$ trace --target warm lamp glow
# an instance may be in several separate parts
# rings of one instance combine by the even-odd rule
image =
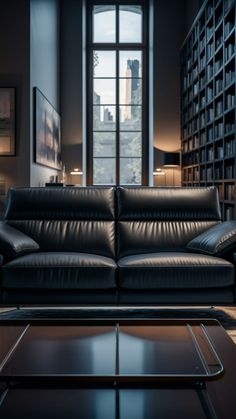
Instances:
[[[78,168],[74,168],[73,171],[70,172],[71,175],[83,175],[83,172]]]
[[[164,170],[163,172],[161,168],[156,168],[156,169],[153,173],[154,176],[164,176],[165,174]]]

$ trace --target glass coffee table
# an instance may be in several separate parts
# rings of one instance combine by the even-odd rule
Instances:
[[[219,417],[214,405],[214,398],[208,388],[209,383],[215,384],[225,378],[225,367],[214,337],[215,332],[225,337],[225,331],[216,320],[206,319],[110,320],[99,319],[95,320],[34,320],[28,322],[21,320],[0,320],[0,380],[2,384],[2,395],[0,405],[0,414],[5,419],[19,417],[19,413],[27,418],[48,417],[54,413],[60,418],[76,417],[89,419],[96,418],[134,419],[161,417],[171,419],[183,417],[199,418],[215,418]]]

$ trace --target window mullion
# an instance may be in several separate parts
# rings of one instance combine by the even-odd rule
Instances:
[[[120,123],[119,106],[119,99],[120,101],[119,94],[119,48],[116,48],[116,184],[119,185],[120,183],[120,144],[119,137],[120,139],[119,130]],[[116,46],[120,45],[119,44],[119,7],[120,6],[116,5]]]

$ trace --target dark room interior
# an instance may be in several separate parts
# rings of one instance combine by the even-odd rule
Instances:
[[[0,339],[0,419],[78,418],[83,419],[235,419],[236,355],[236,28],[236,0],[1,0],[0,7]]]

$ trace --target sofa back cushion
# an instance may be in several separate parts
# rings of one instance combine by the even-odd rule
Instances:
[[[117,189],[118,219],[117,234],[118,238],[118,258],[134,254],[147,253],[163,251],[183,251],[190,240],[221,221],[221,216],[217,190],[211,187],[207,188],[190,188],[170,187],[150,188],[146,187],[136,188],[126,188],[120,187]]]
[[[51,187],[47,188],[11,188],[8,195],[5,217],[8,224],[17,228],[34,239],[40,245],[40,251],[46,251],[81,252],[101,255],[111,257],[115,256],[115,206],[114,188],[56,188]]]

